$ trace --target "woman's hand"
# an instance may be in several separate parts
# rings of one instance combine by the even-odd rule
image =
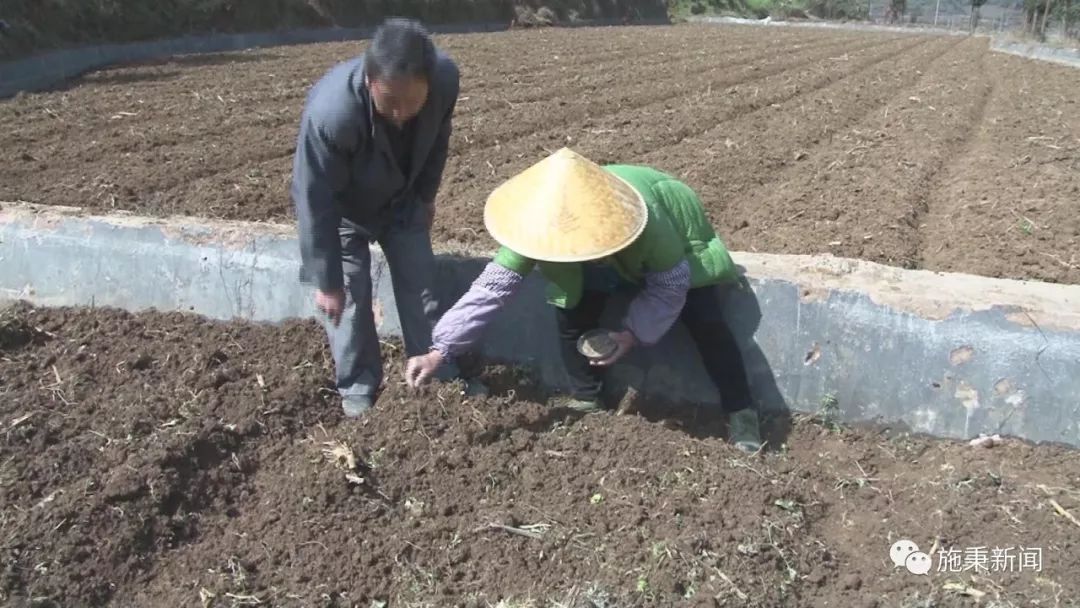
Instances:
[[[425,355],[415,356],[410,358],[407,363],[406,370],[406,382],[412,388],[416,388],[433,376],[441,366],[443,362],[443,355],[437,351],[432,351]]]
[[[590,361],[590,364],[594,366],[608,366],[612,365],[618,361],[637,344],[637,340],[632,332],[624,330],[620,332],[608,332],[609,337],[616,343],[616,348],[614,352],[606,358]]]

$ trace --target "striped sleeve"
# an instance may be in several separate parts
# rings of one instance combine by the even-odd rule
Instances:
[[[691,277],[689,264],[685,259],[669,270],[647,274],[645,278],[645,288],[631,301],[623,324],[642,344],[651,345],[659,341],[668,331],[681,314],[691,283]]]
[[[488,263],[480,275],[475,279],[470,288],[440,320],[433,330],[433,348],[447,358],[453,358],[470,349],[478,342],[487,326],[497,313],[513,296],[524,279],[522,275],[493,261]]]

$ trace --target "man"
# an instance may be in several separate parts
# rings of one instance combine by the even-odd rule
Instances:
[[[654,345],[680,317],[688,327],[729,416],[731,439],[738,448],[752,453],[761,447],[758,418],[751,396],[741,352],[722,315],[725,295],[739,280],[728,251],[709,224],[697,195],[686,184],[650,167],[623,165],[601,167],[565,147],[503,184],[490,195],[485,208],[485,226],[502,248],[464,295],[435,326],[432,352],[408,360],[406,381],[414,387],[434,375],[445,362],[474,345],[491,318],[511,297],[534,267],[548,280],[548,302],[556,307],[562,356],[572,381],[570,408],[588,412],[601,410],[602,371],[639,345]],[[635,291],[621,330],[607,332],[615,350],[599,359],[588,360],[576,348],[581,334],[596,327],[609,294],[624,287]]]
[[[302,262],[301,281],[314,284],[316,305],[322,312],[336,370],[336,382],[346,416],[357,417],[372,407],[382,380],[382,366],[372,308],[371,260],[369,243],[378,241],[389,267],[406,350],[410,356],[428,351],[438,306],[432,290],[435,262],[429,234],[435,213],[435,200],[447,157],[453,115],[459,91],[459,70],[451,59],[435,47],[426,30],[414,20],[391,19],[378,28],[366,52],[329,70],[311,89],[303,111],[294,160],[292,192],[296,210]],[[451,362],[441,379],[456,377],[458,370]]]

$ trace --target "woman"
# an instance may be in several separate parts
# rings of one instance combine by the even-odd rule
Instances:
[[[680,317],[687,326],[729,416],[732,441],[741,449],[752,452],[760,448],[758,417],[752,401],[741,353],[722,316],[725,291],[738,283],[733,261],[708,221],[697,196],[686,184],[650,167],[627,165],[599,166],[565,147],[504,183],[489,196],[485,209],[485,226],[502,247],[465,294],[435,325],[432,352],[409,359],[406,372],[408,385],[415,387],[434,375],[440,366],[474,345],[494,314],[508,301],[534,267],[548,280],[548,302],[556,308],[563,359],[572,381],[570,408],[588,412],[601,410],[602,370],[618,361],[636,345],[654,345]],[[615,351],[600,360],[589,360],[577,351],[578,337],[597,326],[608,295],[625,286],[636,290],[620,330],[609,332]]]

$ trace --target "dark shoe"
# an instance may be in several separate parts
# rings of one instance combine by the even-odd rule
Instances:
[[[374,400],[371,396],[365,395],[349,395],[342,398],[342,406],[345,416],[349,418],[358,418],[372,408]]]
[[[729,420],[729,431],[730,439],[737,449],[749,453],[754,453],[761,449],[762,443],[759,426],[759,419],[756,411],[749,407],[730,414]]]

